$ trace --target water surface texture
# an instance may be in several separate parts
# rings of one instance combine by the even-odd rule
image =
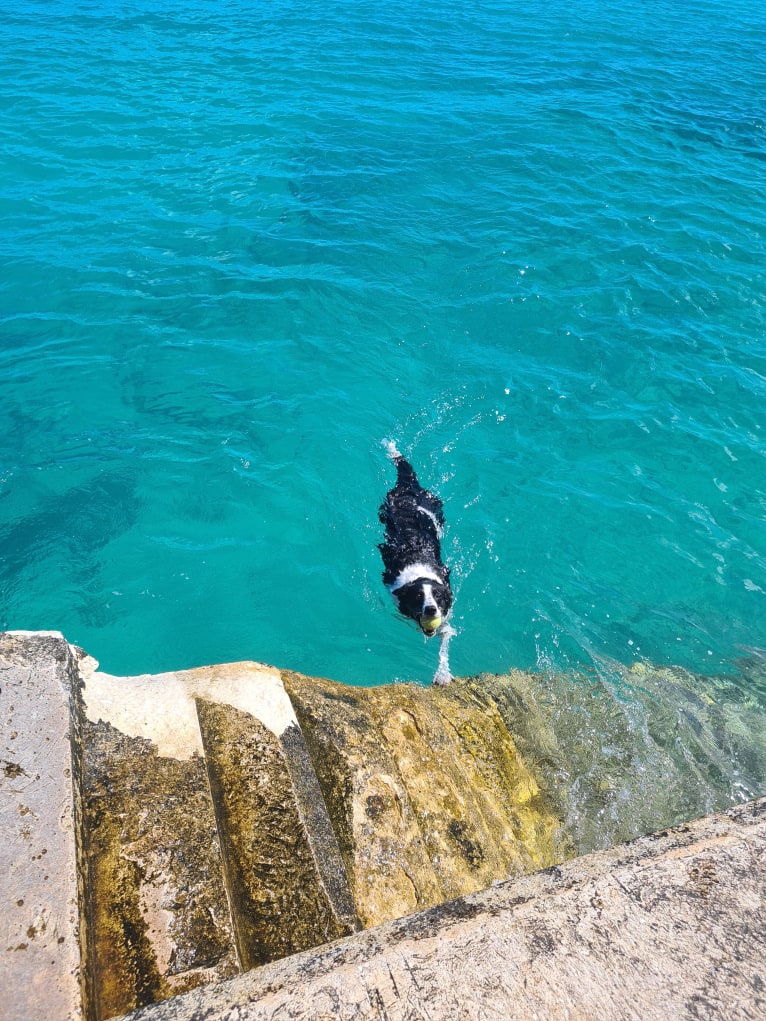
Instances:
[[[529,666],[560,670],[642,660],[739,678],[745,698],[766,702],[762,671],[737,669],[766,644],[766,446],[766,13],[753,2],[487,2],[137,0],[121,3],[19,0],[0,19],[2,115],[0,122],[0,628],[61,629],[112,673],[132,673],[251,658],[356,683],[431,679],[438,649],[397,617],[380,581],[378,505],[395,477],[380,440],[394,438],[446,505],[445,548],[456,591],[452,669],[461,674]]]

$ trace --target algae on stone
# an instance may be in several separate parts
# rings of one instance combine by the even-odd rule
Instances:
[[[367,927],[481,888],[493,882],[559,862],[569,852],[559,819],[540,792],[537,782],[523,761],[494,704],[468,685],[456,682],[446,689],[427,689],[414,685],[391,685],[372,688],[357,688],[283,671],[283,678],[307,741],[344,857],[359,916]]]
[[[213,796],[223,847],[223,857],[242,967],[250,968],[350,933],[354,927],[350,899],[342,916],[318,876],[317,865],[280,740],[254,717],[230,706],[199,699],[198,712]]]
[[[439,884],[419,826],[393,755],[382,738],[375,722],[370,717],[366,690],[335,683],[286,672],[282,676],[300,723],[343,856],[356,909],[365,928],[383,919],[408,914],[420,907],[437,903],[441,898]]]
[[[198,755],[184,761],[158,756],[155,747],[146,739],[126,736],[107,723],[83,721],[84,763],[84,826],[90,888],[87,892],[96,1019],[105,1019],[132,1008],[180,993],[201,983],[230,976],[239,970],[221,867],[216,827],[204,760]]]

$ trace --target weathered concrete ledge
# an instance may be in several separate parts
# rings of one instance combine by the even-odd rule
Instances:
[[[38,636],[28,643],[24,664],[5,657],[0,649],[0,876],[0,1018],[4,1021],[39,1021],[77,1016],[81,1000],[81,944],[80,907],[84,886],[84,871],[78,858],[74,834],[81,808],[75,795],[80,786],[73,778],[72,738],[76,727],[68,686],[60,683],[69,668],[69,647],[56,636]]]
[[[693,1018],[758,1021],[766,1016],[766,798],[702,820],[566,863],[268,965],[241,976],[132,1013],[129,1021],[400,1021],[467,1019],[629,1021],[674,1021]]]

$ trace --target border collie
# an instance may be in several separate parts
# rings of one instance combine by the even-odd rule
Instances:
[[[397,483],[389,492],[379,511],[380,522],[385,525],[385,541],[379,545],[384,565],[383,582],[392,594],[400,612],[417,623],[424,635],[431,637],[441,630],[443,638],[450,627],[445,622],[453,601],[449,580],[451,571],[441,561],[440,539],[444,523],[442,502],[436,495],[422,488],[412,467],[392,442],[387,442],[388,453],[397,468]],[[435,683],[447,683],[448,679],[443,677]]]

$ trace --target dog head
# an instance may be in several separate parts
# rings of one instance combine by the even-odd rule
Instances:
[[[400,612],[416,622],[426,637],[432,637],[443,623],[452,604],[452,595],[448,584],[444,584],[428,579],[416,579],[394,591]]]

